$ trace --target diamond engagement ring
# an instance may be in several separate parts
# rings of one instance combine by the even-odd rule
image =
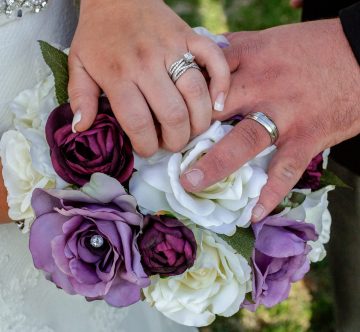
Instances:
[[[277,127],[273,120],[265,114],[261,112],[254,112],[247,114],[244,119],[250,119],[255,121],[264,127],[268,133],[270,137],[272,146],[274,144],[275,144],[279,137],[279,132]]]
[[[190,52],[186,52],[181,59],[173,63],[168,71],[169,75],[174,83],[175,84],[180,77],[189,69],[192,68],[200,70],[200,68],[196,62],[195,61],[195,56],[193,56]]]

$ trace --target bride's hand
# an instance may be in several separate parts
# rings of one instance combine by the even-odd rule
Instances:
[[[217,114],[217,119],[223,120],[237,113],[245,115],[251,112],[263,112],[273,119],[279,131],[278,149],[270,164],[268,173],[269,178],[261,193],[257,207],[253,211],[253,220],[258,221],[271,212],[282,199],[296,184],[313,157],[323,150],[360,133],[360,93],[360,69],[342,29],[339,19],[332,19],[277,27],[259,32],[241,32],[228,35],[231,46],[224,50],[232,72],[232,82],[224,112]],[[244,119],[231,132],[201,159],[182,175],[182,182],[187,191],[198,192],[227,176],[251,159],[270,144],[269,134],[259,123],[250,119]]]
[[[108,96],[116,117],[131,140],[135,150],[142,156],[150,156],[161,146],[172,151],[178,151],[186,144],[191,136],[197,135],[209,128],[213,108],[222,109],[229,88],[230,78],[229,68],[222,51],[209,39],[196,35],[188,25],[183,21],[161,0],[104,0],[100,2],[95,0],[82,0],[79,23],[71,47],[69,58],[70,79],[69,84],[69,93],[71,106],[74,112],[81,114],[74,117],[76,131],[83,131],[89,128],[97,114],[97,100],[101,90]],[[200,67],[205,67],[211,79],[209,92],[206,81],[200,71],[190,68],[174,85],[167,72],[172,63],[180,59],[187,51],[191,51]],[[161,139],[158,139],[156,126],[160,127]]]

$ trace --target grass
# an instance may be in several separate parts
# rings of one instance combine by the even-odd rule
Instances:
[[[282,24],[286,24],[299,21],[300,17],[300,12],[293,9],[289,6],[289,0],[169,0],[165,1],[191,26],[204,26],[214,33],[220,33],[225,31],[254,30],[262,29]]]

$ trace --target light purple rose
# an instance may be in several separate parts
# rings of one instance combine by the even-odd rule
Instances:
[[[30,232],[30,249],[35,267],[44,271],[48,279],[70,294],[79,294],[84,296],[89,300],[96,300],[103,299],[111,305],[118,307],[124,307],[139,301],[141,289],[148,286],[150,282],[141,265],[141,258],[137,248],[136,239],[142,223],[142,216],[137,212],[135,199],[127,193],[118,181],[103,174],[95,173],[88,184],[79,190],[51,190],[35,189],[32,199],[32,204],[36,217]]]
[[[320,181],[323,171],[323,153],[320,153],[312,159],[310,163],[301,178],[295,186],[295,188],[302,189],[307,189],[318,190],[320,187]]]
[[[253,225],[255,237],[255,246],[252,257],[253,273],[253,281],[252,302],[246,301],[242,306],[254,312],[260,304],[271,307],[283,301],[288,297],[292,283],[302,279],[309,270],[310,266],[310,262],[307,256],[311,248],[307,243],[309,241],[316,241],[318,237],[314,225],[302,222],[274,216],[266,218],[260,222]]]

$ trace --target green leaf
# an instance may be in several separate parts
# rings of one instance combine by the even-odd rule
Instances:
[[[248,292],[250,293],[246,293],[245,298],[246,300],[252,304],[256,304],[255,303],[252,297],[252,292]]]
[[[229,245],[246,259],[248,260],[249,262],[252,255],[254,247],[255,241],[255,237],[253,231],[251,227],[247,228],[238,228],[236,232],[233,236],[220,235],[221,238],[226,241]]]
[[[298,192],[290,192],[277,207],[276,207],[272,213],[273,214],[277,214],[281,212],[286,208],[288,207],[292,209],[293,209],[297,207],[303,203],[306,198],[306,195],[302,193]]]
[[[52,46],[48,43],[43,41],[39,41],[40,46],[43,57],[46,63],[50,68],[54,76],[55,82],[55,87],[56,97],[59,104],[62,104],[67,102],[69,98],[67,90],[68,83],[69,79],[68,70],[68,57],[65,53],[58,49]]]
[[[334,185],[341,188],[353,189],[352,187],[347,184],[336,175],[332,172],[326,169],[325,169],[321,177],[320,182],[321,187],[324,187],[328,185]]]

